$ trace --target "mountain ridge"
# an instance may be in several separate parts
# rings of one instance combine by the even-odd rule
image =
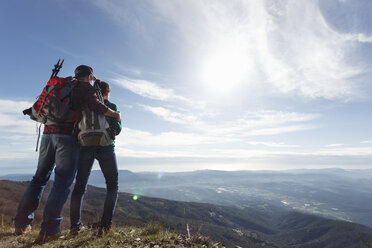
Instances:
[[[143,172],[137,173],[126,170],[119,171],[119,191],[153,197],[158,197],[173,200],[181,200],[204,203],[210,203],[227,206],[244,207],[266,203],[306,213],[314,214],[328,218],[350,221],[372,227],[372,179],[372,170],[346,170],[338,168],[328,168],[326,169],[302,169],[279,171],[233,171],[205,170],[186,172]],[[98,187],[106,187],[105,182],[101,171],[93,169],[88,183]],[[0,177],[0,179],[10,179],[18,181],[26,181],[31,179],[32,175],[13,175],[6,177]]]

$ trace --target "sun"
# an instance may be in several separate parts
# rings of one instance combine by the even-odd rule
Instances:
[[[203,64],[202,69],[202,81],[207,91],[216,94],[229,94],[238,89],[244,82],[247,78],[249,70],[249,58],[247,58],[247,54],[245,51],[244,47],[234,46],[237,44],[225,44],[217,47],[210,52],[206,57]]]

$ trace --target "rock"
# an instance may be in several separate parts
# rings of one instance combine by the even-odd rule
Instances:
[[[136,239],[134,240],[138,242],[142,240],[140,238],[136,238]]]

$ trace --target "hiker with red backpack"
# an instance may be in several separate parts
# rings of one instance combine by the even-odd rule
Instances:
[[[76,179],[74,189],[71,196],[70,213],[70,219],[71,223],[70,232],[72,235],[76,235],[84,229],[81,220],[81,212],[83,197],[86,191],[88,181],[92,168],[95,159],[97,159],[105,179],[106,185],[106,195],[103,212],[99,226],[98,235],[101,236],[109,231],[111,227],[113,215],[117,200],[118,192],[118,169],[115,152],[115,136],[121,132],[121,122],[113,118],[106,118],[108,123],[108,132],[111,139],[108,144],[102,144],[101,140],[96,143],[92,140],[83,139],[81,134],[85,134],[83,125],[91,126],[92,124],[90,118],[83,118],[79,125],[83,131],[79,134],[79,142],[81,146]],[[109,101],[110,90],[110,86],[107,82],[96,80],[95,85],[97,89],[98,96],[102,95],[101,99],[112,110],[117,111],[117,106],[113,103]],[[91,117],[91,114],[87,114],[86,117]]]
[[[25,110],[23,114],[28,114],[32,119],[45,124],[44,132],[41,139],[40,146],[38,163],[36,172],[28,186],[19,204],[15,220],[15,235],[21,235],[31,231],[31,224],[34,218],[34,212],[38,207],[45,186],[48,181],[54,168],[55,176],[53,185],[44,208],[43,219],[40,232],[34,243],[41,243],[57,239],[61,237],[60,226],[62,219],[61,214],[62,208],[70,192],[69,188],[72,183],[76,173],[79,151],[78,143],[73,133],[76,122],[81,116],[81,112],[84,106],[101,115],[112,117],[119,121],[121,117],[120,113],[110,109],[104,104],[100,102],[91,83],[95,80],[92,67],[82,65],[75,68],[75,77],[59,78],[54,74],[48,82],[38,100],[31,109]]]

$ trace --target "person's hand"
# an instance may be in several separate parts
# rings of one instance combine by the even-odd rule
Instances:
[[[121,119],[121,115],[120,111],[116,111],[118,112],[115,112],[115,119],[119,122]]]

